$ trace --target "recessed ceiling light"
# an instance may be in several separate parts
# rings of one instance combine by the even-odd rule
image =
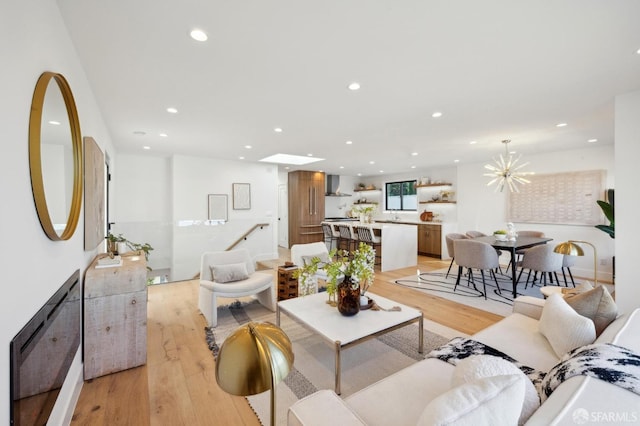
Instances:
[[[595,139],[590,139],[586,142],[593,143],[594,143],[598,141],[598,139],[597,139],[593,138]]]
[[[384,170],[379,170],[379,173],[384,173]]]
[[[165,133],[160,133],[159,136],[161,137],[165,137],[165,138],[169,136]]]
[[[357,176],[362,176],[362,173],[357,173]]]
[[[474,144],[477,144],[477,141],[473,140],[468,143],[472,145]]]
[[[243,156],[239,156],[240,161],[241,160],[244,160],[246,158]]]
[[[138,131],[133,131],[133,134],[136,135],[141,136],[146,135],[146,132],[137,130]]]
[[[455,159],[454,162],[454,163],[458,163],[460,160],[459,159]]]
[[[416,156],[419,154],[416,152],[412,152],[411,154],[412,156]]]
[[[58,121],[52,120],[48,122],[49,124],[54,125],[58,125],[62,124]]]
[[[177,109],[173,107],[170,107],[165,110],[168,112],[174,114],[175,114],[179,111]]]
[[[350,140],[348,140],[345,142],[347,145],[351,145],[353,142]]]
[[[315,162],[324,160],[323,158],[319,158],[286,154],[275,154],[259,160],[259,161],[264,162],[284,164],[303,165]]]
[[[635,52],[638,54],[640,54],[640,49],[639,49]]]
[[[275,131],[273,132],[280,133],[284,130],[283,129],[279,127],[275,127],[273,130]]]
[[[565,127],[569,124],[565,123],[560,123],[556,124],[556,127]]]
[[[374,163],[375,165],[375,161],[369,161],[369,164],[373,165]]]
[[[357,82],[353,82],[348,85],[349,90],[355,91],[360,89],[361,87],[359,83]]]
[[[339,166],[340,169],[344,169],[344,166]]]
[[[143,146],[143,149],[145,150],[149,150],[152,148],[149,146]]]
[[[312,153],[308,153],[307,155],[308,157],[312,157],[314,155]]]
[[[193,29],[190,33],[191,38],[197,41],[203,42],[207,40],[208,38],[207,34],[203,31],[199,29]]]
[[[417,167],[414,165],[412,165],[411,168],[414,169]]]
[[[433,118],[440,118],[442,116],[442,112],[434,112],[432,115]]]
[[[252,149],[252,146],[250,145],[245,145],[245,147],[244,145],[245,149]]]

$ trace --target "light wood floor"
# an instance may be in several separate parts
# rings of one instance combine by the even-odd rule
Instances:
[[[148,290],[148,352],[146,365],[85,382],[71,424],[78,425],[259,425],[259,421],[244,398],[228,395],[216,385],[214,359],[205,343],[204,328],[206,324],[197,307],[198,291],[198,280],[192,280],[152,286]],[[415,267],[377,274],[371,291],[423,311],[424,317],[471,335],[503,317],[406,288],[395,286],[385,281],[416,274]],[[419,269],[425,272],[449,266],[447,262],[419,256]]]

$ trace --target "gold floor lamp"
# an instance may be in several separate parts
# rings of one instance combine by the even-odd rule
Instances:
[[[216,379],[219,386],[225,391],[233,395],[244,396],[254,395],[270,390],[270,424],[275,426],[275,393],[276,385],[288,375],[293,365],[294,356],[290,339],[278,326],[266,322],[260,323],[250,322],[240,327],[223,342],[216,361]]]
[[[565,255],[576,256],[584,256],[584,250],[577,244],[585,244],[589,245],[593,248],[594,262],[594,287],[598,286],[597,285],[597,254],[596,247],[592,244],[586,241],[576,240],[571,240],[559,244],[554,248],[554,252]]]

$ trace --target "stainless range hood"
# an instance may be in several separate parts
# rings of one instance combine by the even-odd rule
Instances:
[[[351,194],[346,194],[341,192],[340,187],[340,175],[326,175],[326,196],[342,197],[351,196]]]

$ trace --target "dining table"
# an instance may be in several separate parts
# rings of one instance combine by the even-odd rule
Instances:
[[[491,235],[489,236],[484,236],[473,238],[475,240],[485,242],[489,244],[498,250],[504,250],[510,252],[511,256],[512,291],[514,300],[517,296],[517,292],[516,290],[517,282],[516,265],[517,267],[516,251],[526,249],[539,245],[545,244],[554,239],[543,237],[516,237],[515,240],[498,240],[495,236]]]

